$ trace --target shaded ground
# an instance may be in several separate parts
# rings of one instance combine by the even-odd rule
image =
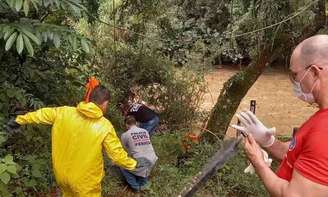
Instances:
[[[292,90],[292,85],[290,82],[286,71],[274,69],[268,69],[257,81],[240,104],[238,111],[249,108],[249,104],[250,100],[255,99],[257,102],[257,109],[256,113],[259,119],[263,121],[265,125],[277,128],[277,133],[281,135],[287,135],[291,133],[293,127],[298,127],[318,109],[303,102],[294,96]],[[220,69],[216,69],[208,73],[205,78],[207,83],[208,88],[204,98],[204,102],[201,107],[204,110],[210,110],[214,105],[217,99],[225,81],[239,70],[224,67]],[[228,135],[234,135],[234,131],[231,129],[228,130]],[[235,118],[231,121],[234,123],[237,121]]]

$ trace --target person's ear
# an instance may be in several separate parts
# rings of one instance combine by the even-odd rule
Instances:
[[[109,101],[104,101],[101,105],[102,110],[105,112],[106,111],[108,107]]]
[[[105,101],[105,105],[107,108],[109,104],[109,100]]]
[[[314,64],[315,65],[312,65],[311,69],[313,70],[314,76],[315,77],[319,77],[321,70],[322,72],[322,67],[319,66]]]

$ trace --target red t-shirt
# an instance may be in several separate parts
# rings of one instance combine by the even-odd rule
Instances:
[[[302,126],[294,136],[292,140],[289,145],[289,149],[278,169],[277,174],[280,178],[290,181],[294,169],[304,177],[316,183],[328,186],[328,109],[322,109],[317,112],[306,122]]]

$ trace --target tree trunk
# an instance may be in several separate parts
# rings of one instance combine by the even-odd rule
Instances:
[[[258,78],[262,73],[264,69],[268,63],[276,53],[280,53],[276,49],[270,52],[271,44],[267,43],[254,64],[254,62],[244,70],[238,73],[233,76],[225,83],[223,88],[217,101],[211,112],[210,117],[207,124],[207,129],[217,134],[219,138],[223,139],[230,122],[238,107],[241,101]],[[297,39],[298,43],[307,38],[316,34],[321,28],[327,27],[327,20],[326,11],[325,0],[320,0],[317,5],[315,13],[316,15],[314,19],[313,23],[305,27],[302,32],[302,35]]]
[[[265,46],[261,53],[258,57],[256,62],[252,64],[245,69],[231,77],[228,81],[224,83],[224,86],[220,93],[220,95],[212,111],[207,125],[207,129],[217,134],[222,140],[231,120],[237,109],[241,101],[251,87],[262,73],[270,57],[268,48],[271,46]]]

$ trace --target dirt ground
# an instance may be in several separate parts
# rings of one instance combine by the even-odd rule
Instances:
[[[249,108],[249,102],[254,99],[257,103],[256,114],[261,121],[268,127],[276,127],[278,135],[290,135],[292,131],[293,127],[298,127],[312,115],[318,109],[300,100],[293,95],[292,86],[289,80],[287,73],[281,70],[273,69],[265,71],[249,91],[246,96],[242,101],[239,107],[238,111]],[[225,67],[219,69],[215,69],[207,74],[205,77],[207,84],[207,90],[204,97],[204,101],[201,107],[204,110],[209,110],[214,106],[224,82],[239,70]],[[230,128],[227,133],[228,136],[235,135],[235,131]],[[233,124],[237,121],[235,116],[232,122]]]

